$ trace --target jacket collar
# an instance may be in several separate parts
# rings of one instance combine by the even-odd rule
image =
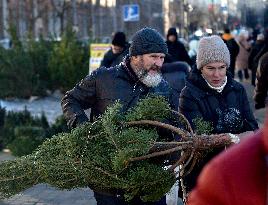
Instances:
[[[197,69],[193,69],[190,73],[187,78],[186,85],[190,87],[195,87],[196,93],[193,94],[200,97],[207,95],[216,94],[220,94],[216,91],[210,88],[201,74],[201,71]],[[238,85],[232,78],[232,76],[230,72],[227,72],[227,83],[222,92],[223,94],[231,89],[233,89],[237,90],[241,89]]]
[[[117,77],[125,79],[133,83],[135,83],[139,82],[139,80],[137,76],[134,72],[132,68],[131,69],[130,61],[130,57],[128,56],[126,56],[122,62],[117,66],[118,68]]]

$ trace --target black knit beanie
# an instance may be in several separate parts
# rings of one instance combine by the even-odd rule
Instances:
[[[129,54],[130,56],[134,56],[146,54],[151,53],[160,53],[167,54],[168,52],[167,46],[162,36],[154,29],[146,27],[136,32],[132,38],[132,42],[130,47],[129,50]]]
[[[126,43],[126,37],[124,33],[122,32],[116,32],[114,35],[112,42],[113,45],[117,46],[124,47]]]
[[[169,28],[169,29],[167,33],[167,37],[171,35],[177,36],[176,37],[177,39],[178,35],[178,32],[177,34],[176,28],[173,27]]]

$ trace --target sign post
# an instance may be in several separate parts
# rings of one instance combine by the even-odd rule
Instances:
[[[103,58],[105,53],[109,50],[111,45],[109,44],[90,44],[90,52],[89,73],[90,73],[98,68],[99,68],[101,62]]]
[[[126,23],[127,22],[139,21],[140,16],[140,12],[139,5],[137,4],[131,4],[127,5],[123,5],[123,19]]]

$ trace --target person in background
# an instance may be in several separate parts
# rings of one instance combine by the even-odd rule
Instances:
[[[170,27],[167,33],[167,38],[166,43],[168,47],[168,54],[165,60],[165,63],[169,63],[177,61],[183,61],[187,63],[191,66],[193,65],[193,63],[189,56],[187,51],[186,50],[184,45],[178,39],[178,35],[176,30],[177,29],[172,27],[171,29]]]
[[[262,47],[261,47],[259,52],[258,52],[254,58],[254,66],[255,64],[257,68],[259,63],[260,58],[264,55],[264,53],[268,52],[268,30],[267,28],[264,32],[264,43]]]
[[[193,62],[197,61],[196,60],[197,50],[200,38],[199,36],[198,38],[198,36],[194,34],[190,40],[189,43],[189,49],[188,54],[190,58],[192,61]]]
[[[189,196],[187,205],[268,205],[268,194],[267,190],[268,180],[267,176],[268,164],[268,113],[266,113],[266,117],[263,128],[262,128],[257,132],[243,139],[240,144],[233,146],[225,152],[214,158],[203,170],[198,179],[197,185],[190,194]]]
[[[239,52],[239,46],[231,33],[229,28],[225,28],[224,31],[224,32],[221,37],[222,37],[223,41],[225,42],[230,53],[230,63],[229,70],[230,72],[233,76],[234,78],[235,72],[235,64],[237,56]]]
[[[252,40],[255,42],[256,42],[258,34],[260,34],[262,29],[263,29],[262,25],[258,23],[259,24],[256,24],[252,31],[252,35],[250,36],[252,36]]]
[[[159,95],[165,97],[170,104],[171,108],[177,110],[176,105],[178,99],[174,98],[176,95],[162,76],[161,69],[165,56],[168,52],[166,43],[160,34],[156,30],[149,28],[143,28],[134,34],[131,45],[129,49],[129,54],[120,65],[108,68],[102,67],[94,71],[80,82],[71,90],[66,93],[61,102],[63,113],[67,121],[69,127],[75,127],[89,120],[85,114],[84,110],[91,108],[91,122],[100,115],[104,113],[107,107],[119,100],[122,104],[122,110],[123,112],[136,105],[139,100],[151,94]],[[166,205],[165,196],[159,201],[152,203],[144,203],[138,198],[133,199],[130,203],[126,203],[119,190],[94,190],[94,195],[98,205],[124,205],[128,204],[139,205]]]
[[[249,55],[248,62],[248,67],[251,71],[252,75],[251,76],[251,83],[254,87],[255,85],[256,77],[256,73],[258,65],[258,62],[255,61],[255,58],[260,51],[264,45],[265,41],[264,40],[264,35],[262,33],[257,35],[257,39],[255,43],[252,46],[252,48]]]
[[[187,75],[188,75],[191,69],[189,65],[187,63],[178,61],[176,62],[170,63],[166,63],[162,66],[161,70],[163,77],[169,84],[171,88],[175,91],[176,95],[175,99],[179,99],[180,94],[185,85]],[[178,108],[179,104],[178,103],[174,106],[177,108]]]
[[[236,59],[235,66],[236,71],[237,69],[237,74],[240,81],[241,82],[245,79],[243,78],[247,79],[249,78],[248,67],[248,60],[251,47],[250,43],[248,41],[248,36],[245,32],[241,32],[238,36],[237,40],[239,47],[239,52]]]
[[[196,130],[195,120],[199,119],[210,124],[212,128],[211,134],[231,133],[231,134],[238,134],[258,129],[258,125],[254,117],[250,107],[246,92],[243,86],[232,78],[232,74],[228,70],[230,63],[230,54],[226,45],[219,36],[211,35],[213,36],[201,38],[198,49],[197,59],[196,61],[197,69],[193,69],[188,76],[186,81],[186,85],[181,92],[179,102],[179,111],[188,119],[194,130]],[[224,147],[209,152],[198,164],[190,174],[186,176],[184,180],[187,189],[190,190],[195,186],[196,180],[201,170],[206,163],[225,148]]]
[[[259,63],[257,70],[257,81],[254,92],[255,110],[256,109],[264,108],[266,104],[266,101],[268,89],[268,52],[267,52],[260,58]]]
[[[119,31],[120,32],[116,32],[113,37],[112,42],[111,48],[106,52],[100,66],[109,67],[111,67],[120,64],[123,60],[124,57],[128,54],[129,46],[130,46],[128,42],[126,41],[126,37],[124,33]]]

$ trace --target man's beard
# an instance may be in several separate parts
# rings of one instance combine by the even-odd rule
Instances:
[[[144,83],[146,86],[151,87],[156,87],[161,82],[163,78],[160,72],[152,73],[149,72],[149,71],[142,69],[138,70],[135,71],[135,72],[138,77],[142,83]]]

